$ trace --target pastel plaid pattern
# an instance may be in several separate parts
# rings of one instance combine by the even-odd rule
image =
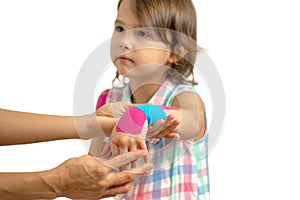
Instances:
[[[208,200],[210,191],[209,186],[208,161],[207,156],[207,134],[202,139],[196,142],[178,140],[160,139],[157,143],[153,144],[147,141],[147,145],[149,150],[149,159],[154,165],[154,170],[150,173],[136,178],[131,189],[127,194],[118,197],[122,199],[139,200],[143,199],[166,200],[197,200]],[[161,105],[170,105],[174,97],[181,92],[189,91],[196,92],[192,86],[176,84],[172,81],[167,79],[149,102],[150,103]],[[107,95],[106,103],[111,102],[118,102],[120,101],[131,102],[131,94],[129,86],[127,85],[121,88],[112,88]]]

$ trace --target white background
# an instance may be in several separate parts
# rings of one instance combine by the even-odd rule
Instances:
[[[211,188],[211,200],[228,199],[299,199],[300,195],[296,190],[300,178],[298,156],[300,149],[298,140],[299,128],[300,99],[299,90],[299,72],[300,62],[298,58],[300,42],[299,20],[300,16],[296,0],[255,0],[247,1],[229,0],[225,1],[219,0],[194,0],[198,15],[198,44],[210,50],[210,55],[216,65],[224,84],[226,96],[226,118],[222,135],[216,147],[209,156]],[[0,1],[0,108],[48,114],[73,115],[73,93],[75,80],[82,64],[90,53],[100,44],[110,37],[116,12],[117,0],[104,1],[96,0],[83,1],[75,0],[29,0],[23,1],[19,0]],[[0,147],[0,171],[32,171],[49,169],[56,166],[68,158],[81,155],[87,152],[78,140],[68,140],[28,145]],[[106,81],[110,82],[112,78],[108,77]]]

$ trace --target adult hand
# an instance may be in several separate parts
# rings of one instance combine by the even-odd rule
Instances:
[[[135,105],[136,104],[133,104],[125,102],[118,102],[116,103],[108,103],[102,106],[96,111],[96,115],[98,116],[102,116],[114,118],[114,119],[118,120],[128,108]]]
[[[55,177],[54,184],[47,183],[52,186],[53,190],[57,192],[59,196],[78,199],[82,198],[85,199],[97,199],[114,196],[117,194],[127,193],[129,190],[134,179],[138,176],[152,169],[153,166],[150,162],[141,166],[133,168],[125,172],[114,173],[114,168],[119,168],[146,155],[140,150],[138,154],[133,152],[120,155],[110,160],[104,161],[99,160],[94,157],[87,155],[76,158],[73,158],[66,161],[49,172]]]
[[[99,108],[96,112],[89,115],[82,116],[78,116],[74,117],[74,120],[78,134],[81,139],[89,139],[97,137],[104,137],[109,136],[112,131],[112,130],[116,123],[125,111],[131,106],[133,106],[134,105],[129,103],[123,102],[118,102],[116,103],[110,103],[106,104]]]

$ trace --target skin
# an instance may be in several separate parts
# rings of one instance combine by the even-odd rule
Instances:
[[[147,31],[143,29],[136,29],[141,28],[138,21],[132,12],[129,1],[123,1],[119,9],[115,22],[115,27],[111,47],[111,53],[113,62],[116,67],[119,74],[130,78],[131,89],[136,92],[133,93],[133,101],[136,103],[146,103],[160,86],[159,84],[147,84],[147,81],[142,87],[138,80],[146,80],[155,78],[155,82],[160,82],[165,79],[165,73],[161,73],[161,70],[157,70],[162,66],[158,65],[148,67],[142,67],[150,63],[167,63],[171,52],[164,50],[169,48],[168,45],[150,38]],[[110,138],[112,145],[112,154],[117,155],[125,152],[139,150],[137,149],[147,150],[146,144],[144,139],[140,139],[133,137],[131,137],[123,133],[117,133],[114,128]],[[180,121],[174,121],[175,117],[171,114],[166,120],[165,127],[169,126],[169,130],[164,130],[176,132],[174,130],[178,125]],[[139,44],[143,42],[143,45],[151,48],[143,49],[139,50],[135,45]],[[174,125],[170,127],[169,124],[173,121]],[[141,70],[137,69],[138,66],[142,66]]]
[[[79,135],[76,128],[81,129],[81,135],[83,139],[87,139],[99,134],[105,134],[109,135],[111,131],[115,124],[114,119],[106,116],[102,115],[97,116],[96,120],[92,120],[93,118],[89,116],[82,116],[78,117],[78,128],[75,123],[73,116],[63,116],[43,115],[39,114],[29,113],[0,109],[0,145],[25,144],[39,142],[56,140],[65,139],[79,139]],[[85,124],[79,123],[80,121],[86,122]],[[99,124],[102,129],[97,129]],[[98,130],[98,133],[93,131]]]
[[[0,197],[7,200],[30,199],[51,199],[59,197],[65,197],[78,199],[82,198],[87,199],[96,199],[115,196],[116,194],[120,194],[128,192],[133,180],[138,176],[152,169],[151,164],[141,166],[125,172],[114,173],[112,168],[108,167],[108,163],[102,162],[91,156],[86,155],[76,158],[71,158],[55,168],[47,171],[22,173],[0,173]],[[142,152],[138,152],[135,154],[123,154],[110,161],[109,165],[112,166],[119,167],[140,157],[143,156]]]
[[[147,155],[147,151],[137,151],[121,155],[109,160],[105,160],[88,155],[70,159],[53,169],[37,172],[15,173],[0,173],[0,197],[6,199],[52,199],[58,197],[93,199],[115,196],[115,195],[128,192],[134,178],[152,169],[152,164],[148,163],[117,174],[113,172],[113,168],[122,168],[132,162]],[[29,113],[0,109],[0,145],[10,145],[30,143],[66,139],[88,139],[94,137],[99,137],[110,136],[115,124],[115,118],[119,118],[122,114],[131,104],[121,102],[103,106],[91,115],[74,117],[72,116],[58,116]],[[165,131],[160,133],[167,137],[177,137],[168,134],[170,133]]]
[[[132,182],[136,177],[152,169],[152,164],[147,164],[131,169],[126,172],[117,173],[112,172],[114,168],[119,168],[135,160],[145,156],[145,152],[141,151],[137,151],[129,154],[123,154],[110,160],[103,160],[87,155],[76,158],[71,158],[55,168],[48,170],[37,172],[15,173],[0,173],[0,196],[4,199],[50,199],[62,196],[72,198],[96,199],[114,196],[121,193],[126,193],[129,189]],[[65,139],[79,138],[73,117],[63,116],[42,115],[38,114],[13,111],[0,109],[0,139],[1,145],[11,145]],[[113,115],[111,111],[116,109],[116,104],[110,105],[110,104],[97,111],[97,118],[100,125],[102,124],[103,132],[110,133],[115,123],[115,119],[108,116]],[[87,120],[88,123],[81,125],[86,138],[92,137],[95,124],[91,123]],[[122,104],[121,107],[117,106],[120,110],[124,109],[127,105]]]
[[[90,115],[73,117],[74,116],[60,116],[36,114],[0,109],[0,146],[19,144],[24,144],[48,141],[66,139],[89,139],[95,137],[102,137],[107,136],[109,137],[116,123],[116,118],[119,118],[128,107],[134,105],[129,103],[119,102],[121,103],[107,104],[98,109],[96,112]],[[167,132],[160,133],[167,137]]]
[[[168,138],[179,139],[180,136],[178,135],[176,130],[181,121],[175,118],[175,114],[170,112],[166,119],[167,120],[162,120],[157,122],[149,127],[147,134],[151,137],[156,138]],[[114,156],[119,155],[120,151],[119,146],[112,144],[103,142],[103,137],[96,137],[98,138],[93,138],[89,152],[89,154],[94,156],[101,157],[105,157],[111,153],[112,151]],[[124,108],[120,108],[119,104],[121,104],[126,107],[135,105],[137,104],[130,104],[123,102],[118,103],[108,104],[101,107],[101,114],[98,110],[96,115],[100,115],[111,118],[120,118],[124,112]],[[137,139],[132,137],[128,137],[127,140],[121,143],[125,147],[120,149],[125,149],[128,147],[132,147],[129,151],[142,150],[148,151],[147,150],[144,139]],[[107,130],[106,136],[114,140],[119,141],[124,139],[123,134],[116,133],[115,128],[115,122],[112,127],[111,125]],[[116,111],[112,112],[112,109]],[[106,106],[111,105],[113,106]]]
[[[158,40],[149,38],[147,30],[141,27],[130,6],[130,0],[124,0],[120,5],[115,22],[115,27],[112,39],[111,48],[111,54],[112,60],[117,69],[118,73],[130,79],[130,87],[133,94],[131,99],[135,103],[147,103],[159,88],[161,84],[166,78],[166,72],[171,63],[178,61],[181,58],[170,53],[170,47],[166,44]],[[168,116],[165,126],[170,128],[165,130],[170,133],[171,132],[178,133],[180,138],[184,140],[191,140],[196,141],[202,138],[205,132],[205,128],[204,105],[199,96],[192,92],[182,92],[173,99],[172,106],[179,108],[181,109]],[[114,156],[122,153],[139,150],[147,150],[146,144],[144,139],[133,137],[125,133],[118,132],[114,128],[110,136],[111,146],[111,151]],[[159,133],[156,137],[163,137]],[[168,123],[173,123],[173,126],[168,125]],[[93,153],[97,152],[93,149]],[[179,120],[181,123],[179,127]]]

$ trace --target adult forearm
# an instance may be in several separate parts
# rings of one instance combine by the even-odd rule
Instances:
[[[0,109],[0,145],[22,144],[63,139],[69,139],[78,138],[76,128],[74,122],[73,117],[61,116],[57,116],[45,115],[12,111]]]
[[[53,174],[47,172],[49,171],[42,172],[18,173],[0,173],[0,195],[1,199],[12,200],[16,200],[23,199],[21,200],[38,199],[52,199],[58,197],[55,190],[51,186],[53,180]]]

